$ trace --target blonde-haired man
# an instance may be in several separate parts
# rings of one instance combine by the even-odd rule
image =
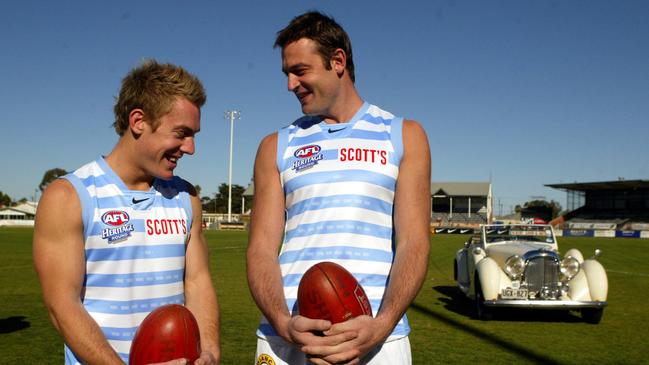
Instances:
[[[174,169],[185,154],[192,155],[195,151],[194,136],[200,129],[200,110],[206,99],[205,92],[199,80],[181,67],[149,60],[133,70],[125,77],[114,109],[116,118],[114,126],[120,138],[111,153],[89,163],[49,185],[42,198],[37,211],[33,247],[34,263],[41,282],[45,303],[54,325],[64,338],[66,363],[111,364],[127,363],[131,342],[138,326],[149,312],[162,305],[172,303],[184,304],[196,317],[200,329],[202,352],[195,364],[217,364],[220,356],[218,306],[209,271],[207,247],[201,229],[201,205],[192,184],[174,175]],[[168,364],[184,364],[186,359],[176,359]]]

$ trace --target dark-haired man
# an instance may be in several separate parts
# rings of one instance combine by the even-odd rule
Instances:
[[[282,68],[288,79],[288,90],[298,97],[304,117],[261,141],[255,164],[255,197],[247,258],[249,284],[253,296],[264,316],[258,331],[257,363],[302,364],[308,361],[317,364],[407,364],[412,362],[408,335],[410,329],[404,313],[421,286],[426,273],[429,245],[430,158],[427,137],[418,122],[400,118],[362,100],[355,88],[351,43],[346,33],[333,19],[318,12],[309,12],[297,17],[279,33],[274,46],[282,48]],[[306,318],[297,314],[297,287],[303,273],[318,261],[333,261],[345,267],[363,286],[372,304],[373,316],[362,316],[334,325],[327,321]]]

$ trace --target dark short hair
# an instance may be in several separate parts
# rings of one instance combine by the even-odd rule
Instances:
[[[177,98],[185,98],[200,109],[206,101],[205,91],[199,79],[179,66],[171,64],[160,64],[154,60],[150,59],[144,61],[141,65],[131,70],[122,81],[120,92],[114,107],[115,121],[113,125],[117,133],[122,136],[129,126],[129,115],[132,110],[138,108],[143,110],[146,121],[150,123],[155,131],[159,123],[159,118],[170,112],[173,105]]]
[[[316,11],[310,11],[294,18],[287,27],[279,31],[274,46],[284,49],[286,45],[304,38],[310,39],[317,43],[318,47],[318,52],[323,60],[326,69],[332,69],[329,62],[337,49],[342,49],[345,53],[347,57],[346,62],[346,68],[352,81],[355,81],[354,65],[353,61],[351,40],[348,35],[342,27],[331,17]]]

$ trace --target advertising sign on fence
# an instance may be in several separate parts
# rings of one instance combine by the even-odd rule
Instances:
[[[563,236],[580,237],[593,237],[594,235],[594,231],[592,230],[588,230],[570,229],[566,229],[568,230],[563,230]]]
[[[589,229],[610,230],[614,230],[618,224],[611,222],[600,222],[596,223],[588,222],[568,222],[568,228],[573,229],[580,229],[585,230]]]
[[[615,234],[615,230],[595,230],[594,232],[594,236],[597,237],[613,237],[614,239],[616,232]]]
[[[631,238],[640,238],[640,231],[616,231],[616,237]]]

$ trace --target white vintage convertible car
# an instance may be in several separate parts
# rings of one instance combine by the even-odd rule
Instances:
[[[494,307],[511,307],[580,310],[583,320],[589,323],[599,323],[607,303],[608,284],[606,271],[597,259],[601,255],[601,250],[596,250],[592,258],[585,259],[578,249],[570,249],[562,257],[559,253],[557,242],[552,227],[548,225],[518,224],[514,225],[482,225],[456,254],[454,276],[462,292],[475,301],[476,317],[485,320],[492,317]]]

